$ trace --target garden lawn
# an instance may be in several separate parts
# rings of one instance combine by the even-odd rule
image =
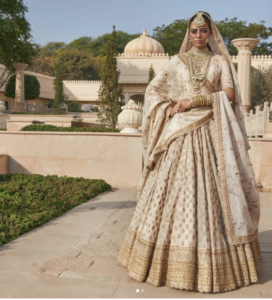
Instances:
[[[102,180],[67,177],[59,177],[52,175],[42,176],[44,175],[15,173],[13,174],[0,175],[0,246],[33,229],[63,214],[74,207],[92,198],[105,191],[111,190],[111,186]]]

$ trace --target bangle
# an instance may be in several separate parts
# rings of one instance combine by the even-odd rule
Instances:
[[[197,95],[190,98],[191,106],[192,108],[202,106],[207,106],[212,105],[212,94],[206,94],[204,95]]]

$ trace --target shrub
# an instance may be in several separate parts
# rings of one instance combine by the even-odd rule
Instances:
[[[0,175],[0,246],[37,227],[63,214],[74,207],[92,198],[105,191],[111,190],[111,186],[103,180],[96,179],[90,180],[90,179],[66,177],[58,177],[55,175],[49,175],[45,176],[36,174],[29,174],[15,173],[13,174]]]
[[[119,129],[115,129],[102,127],[71,127],[59,127],[52,125],[27,125],[20,130],[23,131],[53,131],[72,132],[120,132],[120,130]]]
[[[66,104],[68,108],[68,112],[82,112],[80,103],[77,101],[66,101],[65,104]]]
[[[40,84],[38,80],[35,76],[26,74],[24,75],[25,95],[25,100],[33,100],[39,97],[40,93]],[[16,74],[13,74],[9,79],[5,87],[5,91],[4,92],[5,96],[9,98],[15,98],[15,92],[16,78]]]

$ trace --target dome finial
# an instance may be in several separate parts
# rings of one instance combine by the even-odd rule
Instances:
[[[143,34],[139,36],[141,37],[145,36],[143,37],[149,37],[149,35],[147,35],[146,30],[144,27]]]

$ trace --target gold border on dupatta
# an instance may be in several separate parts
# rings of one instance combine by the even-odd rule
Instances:
[[[175,139],[178,137],[188,133],[200,127],[211,120],[213,116],[213,112],[211,110],[211,112],[199,120],[185,127],[173,134],[160,146],[154,150],[154,154],[157,154],[167,149],[168,145]]]
[[[211,112],[199,120],[185,127],[173,134],[161,145],[154,149],[154,156],[166,150],[170,143],[177,138],[194,130],[197,129],[203,125],[207,123],[211,120],[213,116],[213,112],[211,110]],[[149,170],[153,170],[156,163],[156,159],[152,160],[148,160],[146,164],[146,166]]]
[[[220,200],[222,207],[223,214],[227,237],[230,244],[235,244],[237,245],[243,243],[248,243],[253,241],[257,239],[258,235],[258,231],[257,231],[250,235],[244,236],[235,237],[233,228],[232,223],[231,213],[228,192],[226,170],[223,143],[223,136],[221,124],[221,118],[220,99],[219,92],[213,94],[213,104],[214,128],[215,136],[214,134],[215,142],[215,149],[217,160],[218,168],[219,186],[220,186],[219,190]]]

